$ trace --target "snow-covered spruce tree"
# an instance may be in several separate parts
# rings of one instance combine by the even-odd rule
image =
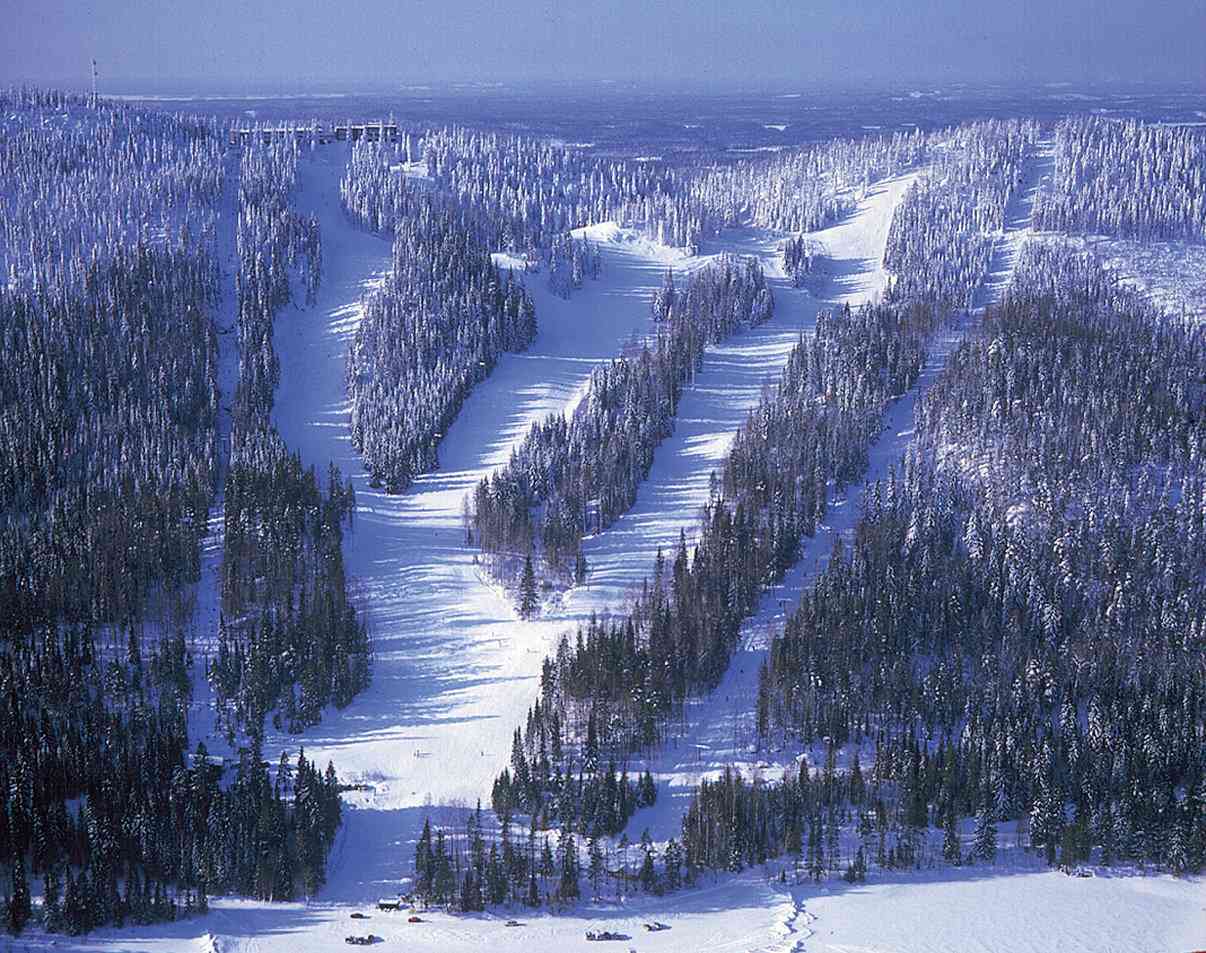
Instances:
[[[353,443],[360,452],[375,484],[400,493],[417,475],[437,468],[439,441],[473,387],[488,376],[502,353],[525,349],[536,333],[534,308],[521,283],[496,267],[474,221],[445,198],[406,188],[401,176],[389,173],[387,156],[379,149],[369,145],[355,150],[342,186],[346,211],[363,225],[393,232],[392,270],[379,287],[369,292],[364,301],[364,316],[348,354],[347,377]]]
[[[545,577],[568,585],[578,563],[582,536],[608,527],[634,503],[639,484],[648,474],[656,447],[672,432],[679,398],[701,365],[706,347],[771,318],[774,299],[755,260],[725,256],[691,274],[682,290],[675,290],[673,279],[653,297],[651,339],[636,356],[622,357],[592,372],[586,395],[569,419],[559,412],[534,425],[505,468],[480,483],[472,498],[473,531],[479,546],[488,554],[497,574],[510,582],[519,556],[536,551]]]

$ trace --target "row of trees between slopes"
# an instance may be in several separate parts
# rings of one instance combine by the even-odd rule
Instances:
[[[885,248],[884,265],[893,274],[887,296],[892,301],[929,300],[947,309],[966,310],[972,306],[972,298],[990,265],[995,235],[1004,229],[1007,208],[1022,182],[1022,167],[1040,132],[1032,121],[990,121],[957,128],[946,135],[941,145],[930,150],[931,166],[908,190],[893,216]]]
[[[318,722],[325,705],[345,706],[370,680],[368,634],[348,598],[342,551],[342,528],[352,520],[355,494],[334,466],[328,470],[325,493],[316,472],[303,466],[299,456],[290,452],[270,422],[280,368],[271,340],[277,312],[294,297],[293,285],[300,280],[311,300],[321,274],[321,247],[317,221],[299,215],[289,204],[298,162],[296,143],[277,141],[247,146],[241,155],[237,232],[239,270],[236,278],[240,363],[233,424],[230,470],[225,489],[221,625],[208,673],[219,718],[231,742],[240,728],[257,735],[270,712],[279,728],[295,732]]]
[[[482,480],[470,502],[472,535],[490,558],[496,574],[513,583],[524,558],[536,557],[546,579],[582,581],[586,569],[579,546],[584,535],[603,531],[634,503],[639,484],[648,474],[656,447],[672,432],[679,398],[702,364],[705,347],[771,318],[774,301],[757,261],[726,256],[691,273],[683,290],[676,289],[671,272],[651,302],[653,337],[636,355],[622,357],[592,372],[585,395],[570,417],[558,412],[534,425],[505,468]],[[534,610],[530,591],[525,593],[524,614]]]
[[[362,227],[393,233],[392,270],[364,299],[364,313],[347,358],[347,387],[352,406],[351,425],[353,443],[361,453],[373,483],[392,493],[403,491],[417,475],[437,468],[437,445],[473,387],[488,376],[502,353],[525,349],[535,336],[536,316],[529,295],[509,271],[505,278],[491,259],[491,248],[480,236],[477,223],[444,197],[407,186],[403,177],[391,171],[385,150],[367,146],[355,149],[340,188],[346,213]]]

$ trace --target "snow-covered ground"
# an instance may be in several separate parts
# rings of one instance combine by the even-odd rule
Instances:
[[[1104,236],[1086,236],[1070,237],[1060,236],[1060,240],[1070,241],[1088,250],[1104,265],[1113,271],[1124,281],[1140,289],[1167,311],[1178,314],[1183,311],[1200,321],[1206,320],[1206,245],[1182,241],[1164,242],[1148,242]]]
[[[83,953],[270,953],[279,949],[295,953],[331,953],[345,948],[344,937],[371,934],[382,939],[370,949],[411,951],[415,953],[456,953],[488,949],[500,953],[558,953],[595,948],[584,937],[586,930],[616,932],[629,938],[601,946],[622,953],[634,948],[646,953],[791,953],[804,933],[804,912],[791,895],[756,872],[736,878],[729,877],[672,898],[633,897],[622,905],[600,901],[564,915],[518,911],[460,916],[436,912],[422,912],[423,923],[407,923],[408,912],[380,913],[372,903],[356,907],[326,903],[272,904],[219,900],[205,917],[178,923],[119,930],[108,929],[77,939],[31,935],[13,947],[13,953],[48,950],[57,939],[57,948]],[[671,928],[657,933],[646,932],[643,925],[656,919]],[[350,919],[353,910],[368,914],[365,920]],[[507,928],[504,923],[514,917],[521,926]]]
[[[1186,953],[1206,946],[1206,891],[1201,881],[1159,876],[1099,876],[1081,879],[1050,870],[1017,871],[1002,875],[998,870],[974,869],[929,872],[850,887],[840,881],[827,889],[799,891],[810,933],[801,948],[809,953],[1088,953]]]
[[[878,294],[886,279],[880,261],[891,213],[909,180],[896,180],[875,188],[853,217],[817,236],[826,246],[827,279],[815,295],[790,288],[778,268],[775,236],[750,232],[731,233],[691,260],[608,225],[589,229],[604,254],[604,275],[564,301],[546,292],[541,274],[527,281],[537,307],[539,334],[527,353],[504,356],[490,378],[476,388],[440,445],[441,471],[420,477],[407,493],[393,497],[372,490],[348,439],[343,356],[360,318],[361,293],[388,268],[390,242],[348,226],[339,207],[337,183],[343,156],[333,149],[301,163],[298,206],[321,219],[325,269],[317,306],[281,313],[274,338],[283,368],[274,421],[287,443],[322,472],[332,459],[354,480],[359,508],[346,543],[347,567],[371,625],[376,654],[373,685],[343,712],[327,711],[323,723],[300,736],[269,738],[269,751],[305,746],[309,759],[334,760],[344,778],[368,786],[350,795],[325,890],[316,902],[284,905],[217,899],[209,915],[179,923],[99,932],[78,940],[33,934],[13,950],[270,951],[309,953],[341,948],[345,935],[374,933],[389,947],[421,951],[586,949],[583,931],[607,929],[631,936],[616,949],[700,951],[1071,949],[1146,949],[1189,948],[1189,936],[1205,936],[1200,885],[1166,878],[1080,880],[1039,872],[979,879],[973,874],[823,889],[778,886],[759,871],[723,877],[667,898],[628,897],[623,904],[588,904],[564,916],[513,912],[461,917],[432,912],[418,925],[371,907],[410,874],[415,833],[426,814],[487,796],[514,729],[536,694],[535,674],[557,636],[590,611],[616,606],[649,570],[655,553],[694,529],[712,469],[720,463],[738,423],[778,372],[799,334],[812,328],[821,300],[856,303]],[[502,464],[534,419],[574,405],[592,368],[648,329],[648,299],[668,266],[685,269],[724,249],[761,256],[777,294],[775,319],[713,348],[681,404],[675,433],[663,443],[632,510],[606,532],[585,542],[591,584],[572,591],[540,620],[520,623],[505,596],[488,584],[463,539],[461,500],[480,478]],[[731,713],[752,711],[750,689],[760,653],[783,612],[780,600],[795,601],[838,534],[850,531],[858,510],[859,486],[831,508],[830,523],[783,586],[768,593],[725,683],[691,713],[704,724],[654,764],[663,795],[655,808],[637,813],[632,829],[651,827],[660,841],[676,833],[687,787],[720,764],[776,757],[748,750],[749,727]],[[919,386],[893,406],[872,456],[872,477],[882,475],[908,440],[913,405],[963,331],[957,327],[937,343]],[[1020,202],[1000,243],[985,296],[1000,292],[1028,223],[1028,206]],[[640,925],[655,918],[672,929],[648,935]],[[1010,943],[1021,929],[1031,947]],[[512,915],[524,925],[504,927]]]
[[[813,537],[803,540],[801,558],[780,583],[764,594],[758,610],[742,627],[741,644],[717,690],[689,703],[683,722],[690,726],[653,759],[650,767],[659,783],[659,801],[653,809],[640,812],[633,818],[630,835],[648,827],[655,840],[661,842],[678,835],[683,811],[702,777],[718,775],[726,766],[738,766],[748,775],[756,771],[775,777],[798,759],[798,746],[766,751],[755,744],[754,719],[758,672],[770,641],[824,567],[838,539],[850,540],[862,509],[862,495],[874,483],[887,477],[891,467],[897,464],[912,437],[914,406],[945,367],[946,360],[973,324],[977,314],[1003,294],[1023,242],[1029,236],[1033,203],[1042,177],[1050,172],[1050,153],[1045,143],[1028,164],[1026,181],[1007,211],[1006,230],[997,238],[989,271],[975,297],[973,316],[957,318],[935,336],[916,384],[886,410],[880,437],[868,451],[869,466],[863,481],[848,487],[840,496],[831,492],[826,520]]]

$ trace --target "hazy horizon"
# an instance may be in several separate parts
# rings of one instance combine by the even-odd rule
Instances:
[[[8,29],[0,41],[0,80],[84,88],[90,81],[90,60],[97,59],[103,87],[187,86],[201,92],[239,88],[310,91],[332,86],[355,88],[466,84],[544,85],[612,83],[650,89],[741,90],[788,87],[853,88],[967,83],[1038,87],[1053,83],[1206,86],[1206,4],[1191,0],[1150,8],[1136,2],[1102,4],[1081,0],[1060,4],[1026,2],[970,10],[956,0],[908,4],[900,0],[874,0],[853,12],[837,0],[803,4],[764,0],[743,3],[617,0],[602,8],[562,7],[546,1],[518,0],[505,7],[479,0],[406,9],[378,0],[346,8],[312,2],[246,9],[235,0],[217,0],[207,5],[131,0],[121,6],[57,0],[36,4],[6,0]]]

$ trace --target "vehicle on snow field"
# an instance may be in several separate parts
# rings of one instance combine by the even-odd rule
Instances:
[[[377,908],[382,911],[395,911],[401,908],[401,900],[394,898],[381,898],[377,904]]]
[[[345,937],[345,943],[351,945],[368,946],[382,941],[382,938],[369,934],[370,935],[360,936],[353,935]]]
[[[422,918],[417,915],[410,915],[407,920],[408,923],[420,923],[425,922]]]
[[[644,924],[644,930],[651,932],[658,932],[671,929],[669,925],[658,921],[654,921],[652,922],[648,922]]]
[[[520,922],[512,919],[505,922],[505,927],[519,927],[523,925]]]
[[[368,915],[357,911],[350,914],[350,918],[360,920],[369,919]]]
[[[618,941],[630,939],[628,935],[616,932],[608,931],[587,931],[585,936],[588,941]]]

